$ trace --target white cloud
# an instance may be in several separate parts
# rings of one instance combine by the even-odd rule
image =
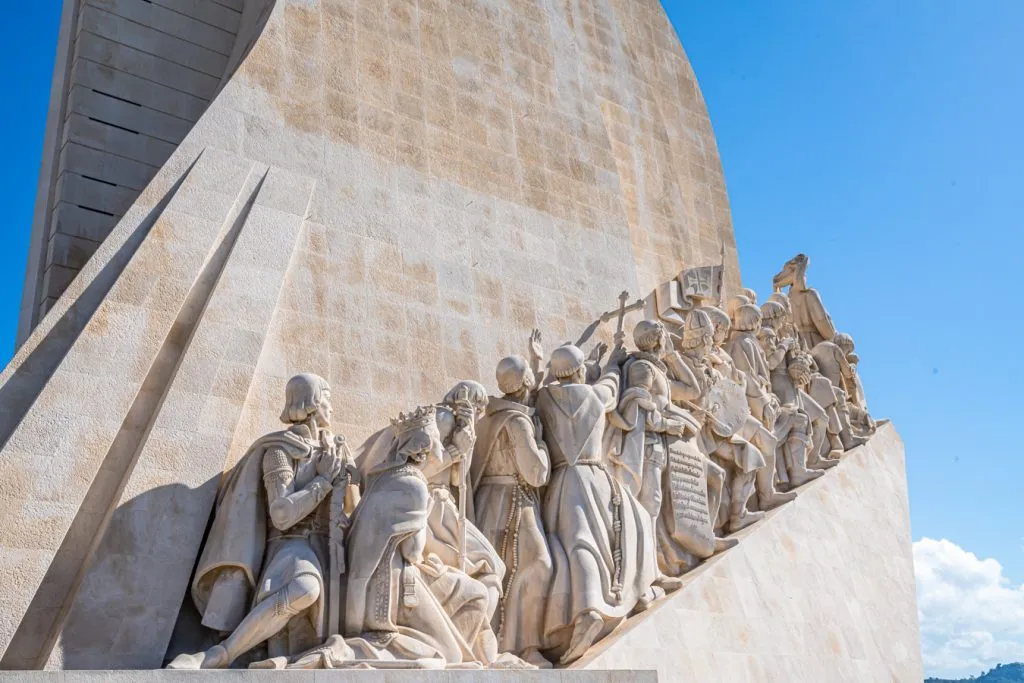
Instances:
[[[1002,662],[1024,661],[1024,585],[1014,586],[1003,574],[1003,567],[994,559],[981,559],[950,541],[925,538],[913,543],[925,675],[952,678],[975,675]]]

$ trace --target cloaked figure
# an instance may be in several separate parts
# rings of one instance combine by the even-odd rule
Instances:
[[[654,584],[659,578],[652,517],[610,471],[602,446],[609,413],[617,408],[621,367],[627,353],[617,345],[602,375],[593,386],[586,383],[585,357],[578,347],[568,344],[552,351],[549,368],[555,380],[538,391],[537,408],[554,470],[543,503],[544,521],[554,562],[554,576],[547,609],[545,634],[563,664],[574,661],[634,611],[645,609],[665,591]]]
[[[817,290],[808,287],[806,273],[810,260],[805,254],[799,254],[785,263],[781,271],[773,277],[774,291],[779,292],[785,287],[790,286],[789,295],[790,313],[802,346],[809,351],[822,341],[833,339],[836,333],[831,317],[825,308]]]
[[[517,654],[532,664],[545,668],[552,666],[540,652],[544,647],[544,621],[553,565],[541,513],[540,491],[548,482],[551,469],[547,448],[542,439],[534,408],[528,405],[537,380],[525,358],[510,355],[497,363],[496,378],[502,397],[491,397],[484,415],[477,424],[477,438],[470,473],[476,525],[498,551],[506,569],[501,604],[492,621],[500,651]]]
[[[715,553],[736,546],[737,540],[717,538],[714,532],[727,472],[703,453],[700,435],[702,424],[691,413],[672,402],[698,400],[697,382],[672,348],[670,337],[663,323],[655,320],[642,320],[635,326],[633,335],[637,350],[630,355],[623,367],[623,384],[618,411],[624,424],[611,429],[608,451],[613,470],[624,487],[635,494],[655,522],[660,571],[671,577],[679,576]]]
[[[328,571],[331,515],[328,499],[335,487],[343,496],[344,486],[352,483],[354,468],[340,455],[339,444],[327,430],[331,420],[330,388],[324,379],[310,373],[293,377],[286,386],[286,405],[280,419],[290,427],[267,435],[256,441],[227,476],[220,491],[211,530],[205,543],[191,587],[193,599],[206,627],[226,635],[224,640],[203,653],[178,655],[168,666],[173,669],[228,668],[238,658],[266,641],[269,657],[290,656],[322,643],[326,635],[325,575]]]

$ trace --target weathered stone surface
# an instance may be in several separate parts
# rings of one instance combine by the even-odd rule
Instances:
[[[359,444],[389,417],[418,404],[431,404],[458,380],[490,378],[493,360],[517,351],[535,328],[551,341],[572,338],[615,305],[623,288],[642,296],[678,276],[680,287],[703,272],[725,276],[725,286],[697,292],[713,301],[737,289],[739,277],[724,185],[710,124],[688,63],[657,0],[539,1],[220,0],[201,10],[185,0],[157,0],[145,7],[118,0],[91,0],[65,17],[63,32],[85,36],[57,60],[61,95],[52,110],[70,123],[51,126],[54,159],[45,162],[26,298],[26,325],[38,324],[0,380],[0,511],[11,523],[0,530],[0,567],[15,577],[0,596],[0,667],[123,668],[160,666],[188,585],[220,478],[259,436],[279,426],[281,396],[291,375],[316,371],[333,386],[334,429]],[[770,518],[761,543],[692,574],[685,595],[623,630],[588,661],[643,668],[667,659],[628,639],[683,604],[698,625],[672,631],[703,640],[678,652],[718,658],[724,643],[761,654],[733,612],[724,626],[710,617],[752,595],[764,623],[792,636],[776,670],[809,660],[807,669],[830,676],[914,671],[913,654],[870,639],[895,632],[903,644],[913,621],[912,576],[903,560],[905,533],[905,514],[876,522],[878,496],[899,497],[903,479],[887,462],[871,475],[860,473],[856,454],[804,500],[800,520],[785,511]],[[629,599],[644,607],[680,579],[657,575],[651,514],[610,480],[597,508],[629,509],[637,531],[621,534],[622,516],[591,526],[613,534],[605,574],[636,582]],[[882,604],[876,585],[829,554],[852,548],[884,560],[897,597],[886,594],[886,618],[865,612]],[[833,647],[823,615],[839,609],[831,585],[851,586],[860,607],[843,615],[852,626]],[[617,407],[618,380],[609,376],[607,396],[587,413],[599,438],[605,412]],[[836,483],[852,499],[838,510],[814,493]],[[737,495],[731,530],[760,519]],[[446,504],[453,474],[446,469],[429,491]],[[523,676],[522,672],[447,672],[450,678]],[[445,530],[441,503],[427,527],[435,542]],[[633,609],[617,600],[607,616],[608,628]],[[547,436],[567,441],[575,423],[567,419]],[[775,467],[756,486],[763,511]],[[569,513],[558,532],[570,538],[579,526]],[[571,383],[586,388],[582,354]],[[621,541],[645,551],[622,560]],[[666,674],[698,671],[693,662],[682,662]],[[587,672],[536,674],[567,681]],[[495,562],[473,580],[501,575]],[[589,343],[612,340],[608,324]],[[779,596],[807,597],[799,609]],[[671,303],[656,315],[689,310]],[[127,144],[123,128],[143,137]],[[868,522],[882,538],[865,537]]]
[[[419,7],[412,2],[379,3],[377,0],[260,0],[208,4],[167,0],[140,7],[116,0],[69,1],[64,24],[80,36],[71,51],[60,55],[54,85],[51,164],[43,164],[31,267],[27,279],[21,340],[43,316],[37,309],[47,297],[56,299],[76,272],[47,259],[46,231],[61,200],[120,215],[150,179],[143,168],[125,187],[104,169],[90,185],[58,158],[64,138],[81,134],[84,116],[95,139],[112,141],[123,128],[141,135],[151,149],[174,143],[188,159],[207,144],[242,152],[254,161],[333,178],[340,190],[352,179],[344,167],[332,167],[335,154],[359,150],[378,162],[360,178],[378,198],[374,233],[363,236],[385,241],[418,224],[430,236],[434,220],[445,223],[467,212],[468,225],[441,225],[483,268],[496,260],[499,249],[518,251],[508,266],[552,291],[542,295],[558,301],[558,308],[535,303],[539,295],[499,275],[509,296],[516,294],[520,317],[539,307],[542,316],[557,319],[591,305],[577,282],[562,292],[551,283],[571,266],[607,274],[627,264],[643,290],[671,277],[678,266],[718,263],[723,246],[733,285],[739,280],[725,185],[708,116],[686,57],[658,0],[608,0],[579,7],[524,0],[464,3],[445,0]],[[241,148],[233,148],[212,121],[232,110],[244,114],[230,125],[241,135]],[[473,247],[498,218],[510,243]],[[105,142],[93,146],[115,169],[122,155]],[[607,262],[598,246],[634,256],[621,264]],[[432,241],[441,248],[454,245],[442,235]],[[39,288],[52,269],[50,289]]]
[[[684,588],[598,645],[576,668],[623,669],[656,664],[661,681],[784,681],[818,683],[829,681],[895,681],[917,683],[923,679],[914,584],[903,446],[892,424],[883,424],[867,444],[848,453],[837,468],[802,489],[796,501],[768,514],[766,521],[741,533],[739,545],[684,576]]]
[[[452,671],[356,671],[350,670],[310,671],[264,671],[242,670],[198,672],[157,671],[77,671],[55,672],[0,672],[0,683],[16,682],[33,683],[179,683],[184,680],[193,683],[654,683],[659,680],[656,672],[650,670],[616,671],[504,671],[484,670]]]

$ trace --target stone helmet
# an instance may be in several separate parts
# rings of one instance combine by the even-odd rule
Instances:
[[[713,306],[707,306],[700,309],[708,315],[714,327],[714,333],[720,336],[723,331],[727,333],[732,324],[730,317],[725,311]]]
[[[763,322],[769,324],[779,321],[786,316],[786,311],[781,303],[770,300],[761,305],[760,311]]]
[[[739,293],[744,296],[748,299],[748,303],[753,304],[757,304],[757,296],[756,292],[752,289],[748,288],[742,288]]]
[[[741,306],[747,305],[753,303],[747,295],[743,294],[737,294],[732,296],[727,300],[726,309],[727,314],[734,320],[736,313]]]
[[[755,305],[748,304],[739,307],[736,312],[733,319],[733,328],[738,331],[755,331],[760,327],[762,318],[761,310]]]
[[[695,348],[708,343],[713,339],[714,331],[714,326],[710,317],[703,309],[694,309],[687,316],[684,326],[682,344],[683,348]]]
[[[515,394],[524,388],[531,389],[535,383],[535,377],[526,359],[518,355],[513,355],[502,359],[497,365],[496,378],[499,390],[505,395]]]
[[[634,327],[633,334],[634,343],[639,350],[645,352],[652,351],[660,343],[665,343],[666,330],[665,327],[660,321],[654,320],[642,320]]]
[[[576,346],[571,344],[567,344],[553,350],[550,359],[550,368],[555,377],[559,379],[563,379],[570,378],[584,367],[585,363],[585,358],[582,351]]]
[[[778,303],[783,309],[784,313],[788,315],[791,311],[789,296],[783,292],[775,292],[769,297],[768,301]]]

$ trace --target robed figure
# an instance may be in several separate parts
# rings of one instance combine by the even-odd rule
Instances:
[[[579,348],[569,345],[554,349],[549,366],[556,381],[538,391],[537,408],[554,470],[543,503],[544,519],[555,568],[546,619],[546,635],[561,653],[562,663],[573,661],[636,609],[644,609],[665,591],[652,585],[659,579],[651,516],[608,469],[603,448],[607,412],[616,409],[621,364],[626,352],[617,346],[603,375],[593,387],[585,383],[585,359]]]
[[[440,659],[449,665],[470,662],[488,665],[498,657],[490,629],[486,588],[457,568],[447,566],[434,555],[425,554],[429,539],[428,522],[434,503],[423,468],[433,459],[440,459],[442,449],[435,419],[435,408],[431,406],[401,417],[395,425],[395,445],[388,459],[375,471],[370,473],[363,499],[354,517],[349,535],[345,625],[346,638],[362,638],[381,656],[383,651],[399,660]]]
[[[667,331],[661,321],[643,320],[634,328],[634,341],[638,348],[623,365],[623,389],[619,404],[620,426],[613,425],[608,434],[608,456],[618,480],[638,498],[655,523],[660,571],[670,576],[678,576],[712,555],[735,545],[737,540],[717,538],[714,532],[726,475],[725,471],[702,452],[700,436],[702,425],[691,413],[673,404],[673,399],[690,401],[699,398],[695,378],[688,374],[688,382],[672,378],[690,373],[673,351]],[[666,361],[674,363],[671,377]]]
[[[551,666],[541,653],[545,643],[543,627],[553,566],[541,514],[540,489],[548,483],[550,464],[547,448],[537,429],[534,409],[526,404],[537,381],[526,360],[519,356],[509,356],[498,363],[496,377],[503,396],[490,399],[483,418],[478,422],[476,445],[470,470],[476,525],[498,551],[506,568],[501,604],[492,621],[501,651],[515,653],[532,664],[546,668]]]
[[[436,503],[423,470],[442,457],[443,448],[436,420],[436,406],[426,406],[395,419],[386,437],[386,454],[367,475],[365,489],[349,527],[343,634],[331,635],[324,644],[295,657],[260,662],[261,668],[344,668],[363,665],[375,668],[426,668],[504,666],[527,667],[514,657],[499,657],[490,625],[487,587],[457,568],[450,567],[430,551],[429,518]]]
[[[494,547],[472,521],[472,497],[469,491],[468,471],[476,441],[476,422],[482,416],[489,398],[485,388],[476,381],[459,381],[435,407],[435,427],[439,435],[440,449],[436,458],[430,458],[422,467],[434,503],[428,521],[427,552],[435,555],[448,566],[459,568],[484,585],[488,593],[488,614],[494,616],[500,604],[505,566]],[[366,474],[377,468],[392,452],[397,428],[393,425],[374,434],[355,451],[355,461],[361,472]]]

